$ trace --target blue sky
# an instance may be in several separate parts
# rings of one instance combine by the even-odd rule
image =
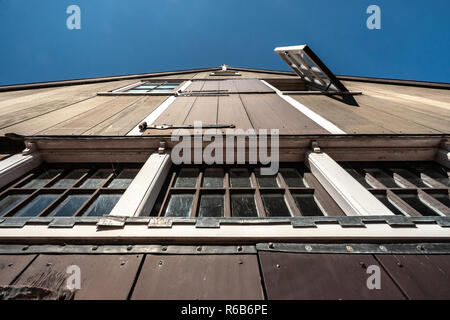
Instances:
[[[379,0],[304,1],[300,0],[115,0],[0,0],[0,85],[163,71],[218,66],[225,63],[231,66],[285,70],[289,69],[273,51],[276,46],[308,44],[330,68],[336,74],[430,81],[450,82],[450,0],[419,1]],[[66,7],[76,3],[81,9],[81,30],[68,30],[66,26]],[[371,3],[381,7],[381,30],[368,30],[366,9]]]

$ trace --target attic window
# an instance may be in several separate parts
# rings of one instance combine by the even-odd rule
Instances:
[[[344,86],[319,58],[307,45],[302,45],[298,46],[279,47],[274,50],[293,70],[301,79],[305,81],[308,86],[323,91],[327,91],[348,92],[347,88]]]
[[[146,81],[148,82],[143,82],[143,83],[136,87],[134,87],[126,91],[128,93],[172,93],[181,83],[181,81],[173,81],[169,82],[167,81]]]
[[[229,70],[228,71],[228,66],[224,64],[224,65],[221,66],[221,70],[210,73],[210,76],[240,76],[242,75],[238,72],[233,71]]]

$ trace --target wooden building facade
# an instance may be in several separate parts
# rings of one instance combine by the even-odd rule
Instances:
[[[283,48],[276,52],[295,69],[290,72],[226,67],[0,87],[0,298],[161,299],[450,299],[450,141],[450,84],[335,76],[307,49],[311,62],[296,68],[291,51]],[[261,130],[279,130],[279,171],[275,175],[263,176],[260,163],[251,163],[250,136],[246,137],[244,146],[233,149],[233,158],[241,150],[245,156],[244,164],[226,164],[224,154],[220,163],[174,164],[170,155],[177,142],[172,139],[173,134],[193,138],[195,121],[203,122],[202,134],[215,137],[224,135],[230,129],[252,132],[259,139]],[[67,292],[67,266],[78,265],[81,271],[81,288]],[[374,265],[381,269],[381,289],[369,289],[366,283],[369,267]],[[209,142],[204,140],[198,145],[192,145],[192,152],[205,150]]]

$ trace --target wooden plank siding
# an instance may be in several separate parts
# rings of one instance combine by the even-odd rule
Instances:
[[[0,92],[0,135],[11,132],[27,135],[42,134],[79,135],[125,135],[161,104],[168,96],[97,96],[98,92],[110,91],[138,81],[138,79],[125,80],[35,89]],[[225,90],[232,94],[227,96],[205,97],[178,97],[172,105],[156,120],[154,124],[193,124],[194,119],[210,124],[233,124],[242,129],[264,129],[279,128],[281,134],[305,134],[328,133],[313,121],[271,92],[270,88],[261,83],[258,79],[275,79],[298,80],[297,76],[262,72],[240,71],[241,76],[210,76],[211,71],[197,72],[155,76],[146,76],[142,79],[195,79],[186,91]],[[359,106],[348,105],[338,98],[320,95],[290,95],[296,100],[348,133],[366,133],[370,134],[391,133],[450,133],[450,90],[352,81],[343,81],[349,90],[362,91],[362,95],[354,96]],[[170,131],[147,130],[146,134],[170,134]],[[253,94],[238,94],[244,92],[253,92]]]

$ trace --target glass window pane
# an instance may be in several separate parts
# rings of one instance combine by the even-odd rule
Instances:
[[[251,187],[250,176],[249,171],[246,169],[231,169],[229,174],[230,178],[230,183],[231,187],[246,187],[250,188]]]
[[[416,186],[421,187],[428,187],[422,181],[419,176],[417,176],[410,171],[402,168],[393,168],[395,169],[391,169],[391,170],[410,182]]]
[[[158,89],[173,89],[179,86],[177,85],[179,84],[165,84],[160,86],[159,85]]]
[[[172,89],[161,89],[157,88],[159,89],[155,89],[150,92],[154,93],[170,93],[174,90]]]
[[[149,91],[147,90],[140,90],[133,89],[126,91],[129,93],[145,93]]]
[[[389,174],[385,171],[381,169],[375,168],[365,168],[364,170],[384,185],[389,188],[394,188],[403,187],[399,185],[398,185],[394,179],[392,175]]]
[[[441,194],[429,194],[432,196],[443,204],[450,208],[450,197],[448,193],[443,193]]]
[[[189,217],[191,213],[194,195],[190,194],[174,194],[170,196],[170,199],[165,213],[165,217]]]
[[[262,194],[261,196],[263,201],[265,210],[268,217],[287,217],[291,216],[290,212],[287,206],[284,195],[280,194]]]
[[[427,175],[437,181],[445,185],[450,187],[450,179],[446,171],[443,167],[433,166],[431,168],[423,170],[423,173]]]
[[[147,90],[151,89],[156,88],[156,85],[144,85],[140,86],[134,89],[142,90],[143,89],[147,89]]]
[[[56,182],[52,185],[52,188],[68,188],[74,185],[76,181],[78,181],[84,174],[88,172],[88,169],[77,169],[70,172],[61,179]]]
[[[50,216],[73,216],[80,207],[89,199],[90,195],[69,195],[51,214],[50,212]]]
[[[87,210],[85,214],[82,216],[103,216],[109,214],[121,197],[121,195],[113,194],[101,194]]]
[[[194,187],[196,186],[197,178],[199,174],[199,170],[195,168],[185,168],[181,169],[175,183],[175,187],[180,188],[190,187]]]
[[[293,194],[293,197],[298,208],[303,216],[321,216],[325,215],[323,213],[316,202],[316,201],[313,194]]]
[[[361,174],[359,171],[352,168],[347,167],[345,168],[348,173],[362,185],[366,188],[372,188],[372,186],[368,184],[365,178],[365,174]]]
[[[11,194],[13,195],[8,195],[1,200],[0,201],[0,216],[2,215],[11,209],[16,205],[18,204],[28,196],[29,195],[21,194]]]
[[[257,170],[256,173],[257,179],[260,186],[261,187],[279,187],[277,180],[276,175],[261,175],[261,174],[260,170]]]
[[[223,186],[223,181],[224,173],[223,169],[211,169],[209,168],[205,170],[205,171],[203,179],[203,187],[212,188],[222,188]]]
[[[59,173],[61,172],[61,170],[55,169],[50,169],[52,170],[47,170],[43,172],[37,177],[33,179],[21,187],[23,188],[39,188],[45,185],[46,184]]]
[[[390,202],[387,196],[383,194],[375,194],[375,197],[386,206],[389,210],[396,215],[404,215],[391,201]]]
[[[139,171],[139,169],[123,169],[120,173],[108,186],[108,188],[127,188],[131,183]]]
[[[281,168],[280,171],[286,183],[289,187],[305,187],[305,184],[304,184],[302,175],[298,172],[298,170],[291,168]]]
[[[258,214],[256,206],[256,202],[253,194],[235,194],[231,196],[231,201],[232,217],[258,217]]]
[[[17,217],[33,217],[38,215],[55,200],[57,199],[59,195],[57,194],[41,194],[43,195],[39,195],[27,205],[19,211],[13,216]]]
[[[224,196],[222,195],[202,195],[200,201],[199,217],[223,217],[224,215]]]
[[[112,169],[99,169],[83,183],[80,187],[81,188],[98,188],[105,183],[105,179],[112,173]]]
[[[439,214],[433,210],[422,202],[416,194],[398,194],[399,197],[408,204],[420,213],[425,216],[436,216]]]

